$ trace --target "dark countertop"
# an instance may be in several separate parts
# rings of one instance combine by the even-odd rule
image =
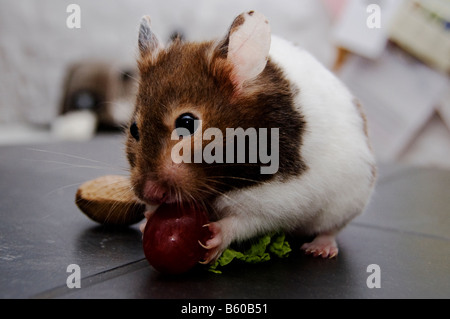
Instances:
[[[292,298],[450,298],[450,171],[428,168],[418,168],[395,165],[381,165],[375,194],[365,213],[356,219],[338,235],[340,254],[336,259],[322,260],[303,255],[295,245],[290,258],[273,260],[263,264],[230,266],[220,275],[211,273],[200,268],[186,275],[175,277],[164,276],[153,270],[144,258],[140,234],[137,225],[124,229],[111,229],[100,226],[83,215],[74,204],[75,191],[82,182],[107,174],[127,174],[123,140],[118,135],[103,135],[85,143],[65,142],[33,146],[0,146],[0,298]],[[81,288],[70,289],[65,285],[69,274],[66,267],[71,264],[79,264],[81,272]],[[381,288],[368,288],[366,281],[371,274],[367,269],[370,264],[379,265]]]

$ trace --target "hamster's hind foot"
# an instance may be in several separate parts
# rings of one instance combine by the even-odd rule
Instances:
[[[335,234],[326,233],[316,236],[312,242],[303,244],[300,248],[308,255],[313,255],[314,257],[331,258],[329,259],[336,257],[338,253],[338,249],[337,244],[335,238]]]

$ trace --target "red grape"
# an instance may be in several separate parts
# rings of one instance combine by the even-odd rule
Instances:
[[[207,250],[199,245],[198,241],[205,243],[211,236],[208,227],[202,227],[209,222],[206,211],[197,207],[182,207],[176,204],[162,204],[151,216],[147,222],[144,232],[143,239],[143,247],[145,255],[149,263],[157,270],[162,273],[173,274],[180,274],[186,272],[195,266],[199,261],[203,259]]]

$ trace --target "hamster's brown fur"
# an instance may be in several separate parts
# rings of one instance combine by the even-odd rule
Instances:
[[[140,74],[140,85],[137,97],[136,108],[132,121],[136,121],[141,137],[139,144],[129,133],[127,144],[127,153],[131,168],[132,183],[138,197],[142,198],[145,181],[150,179],[181,194],[181,200],[195,199],[200,200],[215,196],[224,191],[234,188],[244,187],[271,179],[274,175],[260,173],[260,164],[228,164],[181,163],[185,167],[179,170],[177,180],[168,180],[165,176],[173,166],[166,164],[170,157],[170,151],[177,141],[171,141],[171,133],[175,128],[175,120],[181,113],[190,112],[200,115],[203,125],[203,130],[209,127],[219,128],[223,132],[228,128],[281,128],[279,144],[280,160],[278,173],[285,176],[297,175],[307,168],[299,155],[302,134],[305,124],[303,118],[293,108],[293,91],[279,68],[269,60],[265,69],[257,79],[238,90],[232,80],[233,72],[223,53],[225,41],[219,42],[186,43],[176,40],[166,48],[160,51],[156,58],[150,55],[142,56],[138,62]]]

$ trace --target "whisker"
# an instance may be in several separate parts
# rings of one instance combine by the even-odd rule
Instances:
[[[108,165],[111,165],[107,163],[102,161],[87,158],[71,154],[53,151],[40,149],[32,148],[27,148],[30,150],[46,153],[57,155],[65,156],[70,158],[79,159],[91,162],[103,164]]]
[[[229,196],[224,192],[216,191],[218,190],[210,189],[214,192],[219,195],[224,197],[230,201],[235,204],[239,204],[239,202],[238,202]]]
[[[140,77],[133,76],[133,75],[128,72],[121,71],[119,72],[121,75],[125,75],[129,78],[135,81],[136,83],[141,84],[142,84],[141,79],[140,81]]]
[[[83,165],[71,163],[64,162],[51,160],[47,160],[29,159],[23,159],[27,161],[37,162],[41,162],[48,163],[66,165],[63,167],[54,167],[53,170],[66,168],[67,166],[75,168],[81,168],[100,169],[110,169],[109,167],[99,166],[87,165]]]
[[[44,197],[48,197],[48,196],[52,195],[52,194],[65,189],[68,188],[81,185],[83,183],[81,182],[77,183],[75,183],[59,187],[51,191],[44,195]]]
[[[264,181],[262,181],[246,178],[235,176],[208,176],[207,179],[212,180],[215,178],[231,179],[247,181],[251,182],[260,183],[264,183]]]

